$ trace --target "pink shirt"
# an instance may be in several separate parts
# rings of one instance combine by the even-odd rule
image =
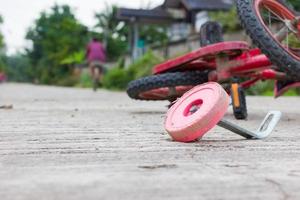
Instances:
[[[103,46],[100,42],[96,41],[93,41],[89,43],[87,47],[87,59],[89,62],[94,61],[100,61],[105,62],[106,60],[105,50]]]

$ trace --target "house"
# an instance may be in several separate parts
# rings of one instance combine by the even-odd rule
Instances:
[[[165,0],[163,4],[159,6],[152,9],[136,9],[120,8],[117,15],[117,19],[121,21],[125,21],[131,28],[131,35],[130,44],[132,55],[133,61],[140,56],[139,37],[139,26],[147,24],[168,24],[169,28],[168,32],[170,40],[173,41],[179,40],[183,38],[187,38],[191,34],[195,33],[199,28],[202,24],[208,20],[207,11],[217,11],[222,10],[226,11],[230,9],[233,5],[233,0]]]

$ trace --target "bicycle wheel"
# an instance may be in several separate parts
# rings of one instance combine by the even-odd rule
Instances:
[[[100,73],[102,73],[101,69],[99,68],[101,67],[95,66],[94,66],[93,83],[93,90],[96,92],[100,85]]]
[[[253,41],[269,58],[272,62],[290,75],[294,79],[300,80],[300,51],[298,47],[300,47],[300,17],[296,17],[296,12],[291,9],[280,1],[270,0],[237,0],[237,7],[239,16],[242,24]]]
[[[197,86],[188,92],[173,105],[169,111],[165,123],[165,129],[174,140],[180,142],[191,142],[201,137],[205,134],[211,129],[222,119],[226,112],[229,104],[229,96],[219,83],[211,82],[201,85]]]
[[[204,83],[208,81],[208,75],[209,71],[189,71],[187,72],[180,72],[168,73],[146,77],[138,80],[132,81],[128,86],[127,92],[128,96],[133,99],[142,100],[166,100],[173,101],[182,96],[186,92],[191,89],[195,86]]]

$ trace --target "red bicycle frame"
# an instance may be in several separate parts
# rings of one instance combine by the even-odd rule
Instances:
[[[246,89],[247,88],[253,85],[260,80],[288,80],[288,76],[284,73],[277,70],[277,69],[264,54],[263,55],[259,49],[250,49],[247,43],[243,42],[224,42],[201,48],[188,54],[165,62],[154,67],[153,72],[155,74],[159,74],[174,71],[201,70],[211,70],[209,77],[209,81],[213,81],[221,83],[229,81],[233,77],[238,77],[248,79],[240,85]]]

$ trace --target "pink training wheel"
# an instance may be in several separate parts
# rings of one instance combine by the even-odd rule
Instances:
[[[229,96],[220,84],[213,82],[208,83],[197,86],[188,92],[177,101],[177,103],[172,106],[168,112],[167,117],[165,123],[165,129],[174,140],[180,142],[190,142],[194,141],[199,138],[200,138],[216,125],[223,117],[228,109],[229,101]]]

